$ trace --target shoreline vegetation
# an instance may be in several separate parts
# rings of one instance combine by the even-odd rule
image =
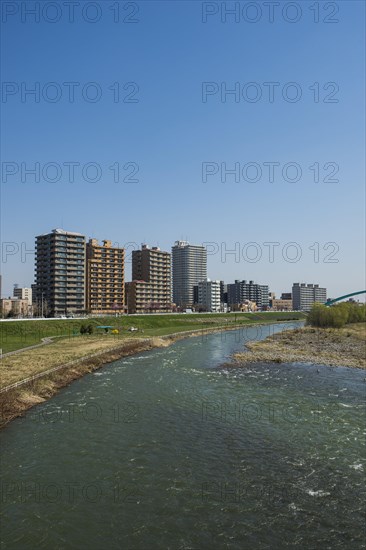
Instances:
[[[121,358],[133,355],[156,348],[168,346],[180,339],[208,334],[213,332],[233,330],[258,324],[269,324],[304,320],[304,316],[300,314],[265,314],[194,316],[188,315],[181,318],[152,318],[148,316],[130,319],[129,323],[139,328],[139,332],[131,333],[125,331],[117,336],[103,334],[82,336],[71,333],[70,329],[75,331],[75,326],[80,330],[83,320],[74,320],[68,324],[69,336],[57,333],[55,321],[50,321],[37,336],[38,340],[45,337],[54,338],[52,343],[30,349],[21,349],[26,341],[36,343],[34,337],[24,338],[24,333],[20,340],[22,344],[16,354],[2,357],[0,364],[0,429],[17,417],[22,416],[30,408],[51,398],[62,388],[79,378]],[[10,336],[21,333],[24,329],[19,321],[10,328]],[[14,343],[14,338],[10,337],[10,348],[13,352],[17,347]],[[121,323],[121,319],[109,319],[109,324]],[[95,325],[104,324],[102,319],[92,319]],[[7,343],[3,332],[1,344]],[[25,330],[31,329],[28,321]]]
[[[323,328],[307,326],[293,330],[287,330],[273,335],[261,341],[249,342],[246,346],[246,351],[233,355],[233,362],[225,366],[247,366],[254,363],[307,363],[331,366],[348,367],[366,369],[366,323],[354,323],[341,328]]]

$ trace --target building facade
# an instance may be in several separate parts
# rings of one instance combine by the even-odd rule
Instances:
[[[247,282],[246,280],[241,281],[237,280],[232,284],[227,284],[228,302],[229,306],[246,303],[246,301],[255,302],[258,309],[266,309],[269,305],[269,289],[268,285],[263,285],[257,284],[252,281]]]
[[[55,229],[50,233],[42,235],[36,237],[35,268],[35,276],[36,292],[35,303],[39,304],[40,314],[54,316],[85,312],[85,271],[86,257],[85,236],[78,233],[70,232],[60,229]]]
[[[15,298],[10,298],[6,299],[4,298],[0,300],[1,311],[2,319],[11,316],[17,318],[17,317],[22,318],[31,315],[31,310],[32,306],[27,299]]]
[[[125,309],[125,251],[123,248],[113,247],[111,240],[104,240],[102,245],[95,239],[90,239],[86,246],[86,307],[87,311],[93,314],[103,314],[124,313]]]
[[[220,312],[221,308],[221,286],[219,280],[213,281],[207,279],[198,283],[198,303],[205,311],[212,312]]]
[[[322,288],[317,284],[294,283],[292,287],[292,295],[293,309],[303,311],[309,311],[315,302],[325,303],[327,299],[327,292],[326,288]]]
[[[125,291],[127,310],[129,314],[141,314],[155,311],[152,308],[153,303],[152,298],[152,284],[145,281],[139,280],[135,280],[130,282],[125,283]]]
[[[207,280],[207,252],[204,246],[195,245],[191,245],[186,241],[176,241],[172,249],[172,264],[173,286],[173,302],[180,308],[191,307],[194,303],[194,291],[193,287],[201,281]]]
[[[275,297],[272,301],[272,305],[271,306],[274,311],[292,311],[293,309],[293,304],[292,299],[288,300],[289,299],[275,299]]]
[[[129,313],[154,313],[168,313],[172,311],[171,267],[171,254],[156,247],[149,248],[145,243],[140,249],[132,252],[132,284],[128,283],[126,287],[128,291],[128,309]]]
[[[22,300],[28,300],[29,305],[32,305],[32,288],[28,288],[24,287],[23,288],[15,286],[13,292],[13,296]]]

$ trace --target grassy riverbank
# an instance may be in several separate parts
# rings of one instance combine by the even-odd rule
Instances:
[[[342,328],[320,328],[306,327],[274,334],[263,341],[251,342],[246,345],[248,351],[234,355],[235,365],[240,364],[244,366],[253,362],[280,363],[299,362],[337,366],[345,366],[359,368],[366,368],[366,323],[355,323]]]
[[[43,338],[54,337],[71,339],[79,335],[81,324],[93,325],[95,333],[99,325],[110,325],[119,330],[121,335],[131,334],[126,331],[131,326],[138,328],[140,334],[143,330],[145,336],[161,336],[177,332],[188,331],[203,328],[223,328],[233,325],[245,325],[254,323],[273,322],[282,320],[305,319],[304,314],[297,312],[262,312],[254,314],[246,313],[216,314],[191,314],[169,315],[143,315],[137,316],[111,317],[83,319],[52,319],[21,321],[0,322],[0,349],[5,353],[41,343]]]

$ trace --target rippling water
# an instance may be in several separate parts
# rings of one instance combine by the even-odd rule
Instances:
[[[299,548],[304,549],[365,548],[364,515],[365,489],[365,371],[355,369],[293,364],[289,365],[262,364],[241,368],[227,365],[231,353],[242,349],[246,339],[262,338],[283,327],[275,325],[206,336],[177,342],[172,346],[117,361],[74,383],[48,402],[32,409],[25,418],[16,420],[1,433],[2,457],[2,548],[27,549],[222,550]]]

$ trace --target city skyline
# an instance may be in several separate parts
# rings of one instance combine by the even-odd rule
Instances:
[[[237,241],[231,249],[224,242],[218,243],[211,242],[198,244],[187,241],[176,241],[169,247],[163,248],[157,245],[156,246],[162,250],[171,253],[178,242],[185,242],[194,247],[206,245],[207,255],[207,276],[213,280],[217,279],[228,283],[232,283],[237,280],[255,280],[259,284],[268,284],[270,290],[278,296],[282,293],[288,291],[296,281],[302,282],[316,279],[313,277],[306,279],[303,277],[293,278],[291,282],[286,287],[282,286],[276,290],[268,279],[264,280],[259,269],[259,277],[242,277],[237,269],[233,278],[217,277],[212,275],[210,271],[209,260],[217,256],[223,260],[227,260],[220,262],[224,265],[231,262],[238,267],[247,260],[252,265],[261,261],[253,262],[255,255],[249,254],[267,253],[269,263],[274,263],[276,254],[280,252],[280,244],[269,241],[260,246],[260,243],[246,243],[242,246]],[[139,248],[131,248],[138,245],[132,241],[127,241],[129,250],[124,247],[122,243],[111,240],[107,240],[103,237],[102,241],[109,242],[111,247],[122,248],[125,250],[125,281],[132,281],[132,264],[133,252],[136,252]],[[291,265],[299,263],[293,261],[301,250],[301,246],[298,243],[290,242],[282,250],[282,261]],[[2,297],[12,296],[15,284],[21,287],[30,287],[35,282],[35,278],[30,282],[19,282],[21,275],[16,282],[12,282],[4,286],[4,279],[2,275],[2,282],[1,289]],[[90,237],[84,232],[80,231],[66,230],[62,228],[58,228],[54,230],[72,234],[75,233],[84,236],[87,242],[93,240],[98,243],[98,238]],[[29,248],[19,246],[19,254],[29,258]],[[313,246],[311,251],[315,258],[320,252],[320,247]],[[13,255],[12,243],[10,243],[9,256]],[[323,281],[321,286],[325,286],[329,289],[327,281]],[[332,296],[328,291],[328,295],[334,297],[340,295],[335,293]],[[40,236],[50,234],[46,232],[39,235],[36,239]],[[150,246],[150,244],[144,243],[139,246]],[[285,249],[288,257],[283,255]],[[33,268],[35,263],[35,256],[33,262]],[[5,292],[8,287],[10,292]],[[328,253],[329,258],[332,254]],[[24,266],[23,261],[20,265]]]

